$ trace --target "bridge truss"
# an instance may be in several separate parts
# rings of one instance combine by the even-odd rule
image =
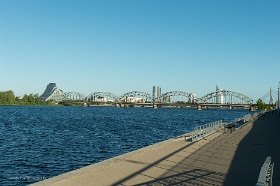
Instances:
[[[143,103],[148,102],[152,102],[154,97],[149,94],[145,92],[135,91],[133,91],[131,92],[126,93],[119,97],[119,101],[122,102],[141,102]]]
[[[201,104],[203,103],[207,103],[224,104],[249,104],[249,105],[253,104],[253,99],[243,94],[236,92],[224,90],[219,90],[221,91],[212,92],[198,99],[197,98],[197,103]]]
[[[86,96],[78,92],[65,92],[63,95],[63,96],[62,100],[65,101],[81,101],[85,100]]]
[[[173,97],[177,96],[187,98],[187,102],[186,100],[185,102],[193,103],[195,100],[196,99],[194,94],[193,93],[189,93],[180,91],[170,91],[172,92],[167,92],[163,94],[162,94],[160,98],[161,102],[168,103],[172,102],[171,101],[171,97]]]
[[[95,92],[93,94],[92,92],[89,96],[88,95],[86,99],[87,101],[98,102],[114,102],[118,100],[118,96],[115,95],[115,94],[108,92]]]
[[[155,98],[146,92],[136,91],[129,92],[124,94],[119,97],[112,93],[108,92],[94,92],[87,96],[81,93],[77,92],[65,92],[62,97],[62,101],[78,101],[82,102],[86,101],[97,102],[111,102],[134,103],[150,103],[154,102],[171,103],[171,97],[182,97],[186,100],[188,100],[183,102],[202,104],[212,104],[210,103],[217,104],[244,104],[249,105],[253,104],[253,99],[243,94],[236,92],[224,90],[220,90],[215,92],[212,92],[200,98],[196,98],[195,94],[181,91],[172,91],[162,94],[159,98]]]

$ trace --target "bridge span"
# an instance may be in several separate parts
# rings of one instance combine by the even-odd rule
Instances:
[[[137,106],[141,105],[145,105],[147,106],[152,105],[156,107],[173,105],[178,106],[192,106],[197,105],[203,107],[242,107],[240,106],[247,107],[253,104],[253,99],[241,93],[226,90],[222,89],[218,89],[214,92],[209,93],[199,98],[193,93],[181,91],[171,91],[161,94],[156,97],[148,93],[140,91],[132,91],[124,94],[120,96],[118,96],[110,92],[94,92],[87,96],[79,92],[64,92],[56,87],[56,84],[52,83],[48,85],[43,95],[48,95],[41,98],[45,100],[51,99],[57,102],[66,103],[84,103],[93,104],[129,105],[133,105]]]
[[[232,109],[237,108],[247,108],[251,110],[251,111],[255,111],[256,109],[256,104],[216,104],[208,103],[204,104],[192,103],[185,103],[179,102],[171,103],[153,102],[139,103],[128,102],[124,103],[116,103],[116,107],[144,107],[163,108],[196,108],[199,110],[211,108],[228,108]]]
[[[120,96],[116,96],[115,94],[108,92],[96,92],[92,93],[88,96],[84,96],[83,94],[76,92],[67,92],[63,94],[62,102],[86,102],[90,105],[101,104],[108,104],[115,105],[118,107],[151,107],[151,106],[156,108],[161,107],[180,107],[178,108],[187,107],[196,107],[200,108],[213,107],[227,107],[231,108],[238,107],[249,107],[253,105],[253,101],[254,100],[243,94],[231,91],[223,90],[220,91],[212,92],[203,96],[200,98],[195,97],[195,94],[181,91],[173,91],[167,92],[161,95],[159,99],[154,97],[148,93],[139,91],[132,91],[124,94]],[[186,100],[181,101],[182,97]],[[178,101],[178,97],[181,98]]]

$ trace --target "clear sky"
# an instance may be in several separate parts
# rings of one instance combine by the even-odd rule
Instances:
[[[35,93],[42,94],[47,84],[53,82],[65,92],[80,92],[86,95],[95,92],[109,92],[119,95],[132,91],[140,91],[152,93],[152,86],[156,85],[162,87],[162,93],[174,90],[195,93],[200,97],[215,90],[217,85],[221,88],[228,90],[242,93],[256,100],[268,92],[271,86],[276,91],[280,77],[280,0],[126,0],[0,0],[0,91],[13,90],[16,95]]]

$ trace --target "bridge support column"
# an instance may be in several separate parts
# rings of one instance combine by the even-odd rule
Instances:
[[[202,106],[201,105],[197,105],[197,110],[202,110]]]
[[[250,110],[251,112],[255,112],[256,111],[256,107],[254,106],[250,106]]]
[[[158,105],[157,104],[153,104],[153,108],[156,109],[158,108]]]

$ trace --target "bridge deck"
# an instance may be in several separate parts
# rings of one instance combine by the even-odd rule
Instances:
[[[99,163],[40,182],[34,185],[171,185],[255,185],[257,181],[261,167],[267,156],[271,156],[274,163],[275,161],[273,180],[274,184],[280,184],[280,151],[279,147],[280,141],[279,135],[280,129],[280,117],[276,112],[267,114],[256,121],[245,126],[231,133],[227,132],[218,132],[211,135],[200,141],[193,143],[187,142],[183,140],[177,140],[173,139],[130,153]]]

